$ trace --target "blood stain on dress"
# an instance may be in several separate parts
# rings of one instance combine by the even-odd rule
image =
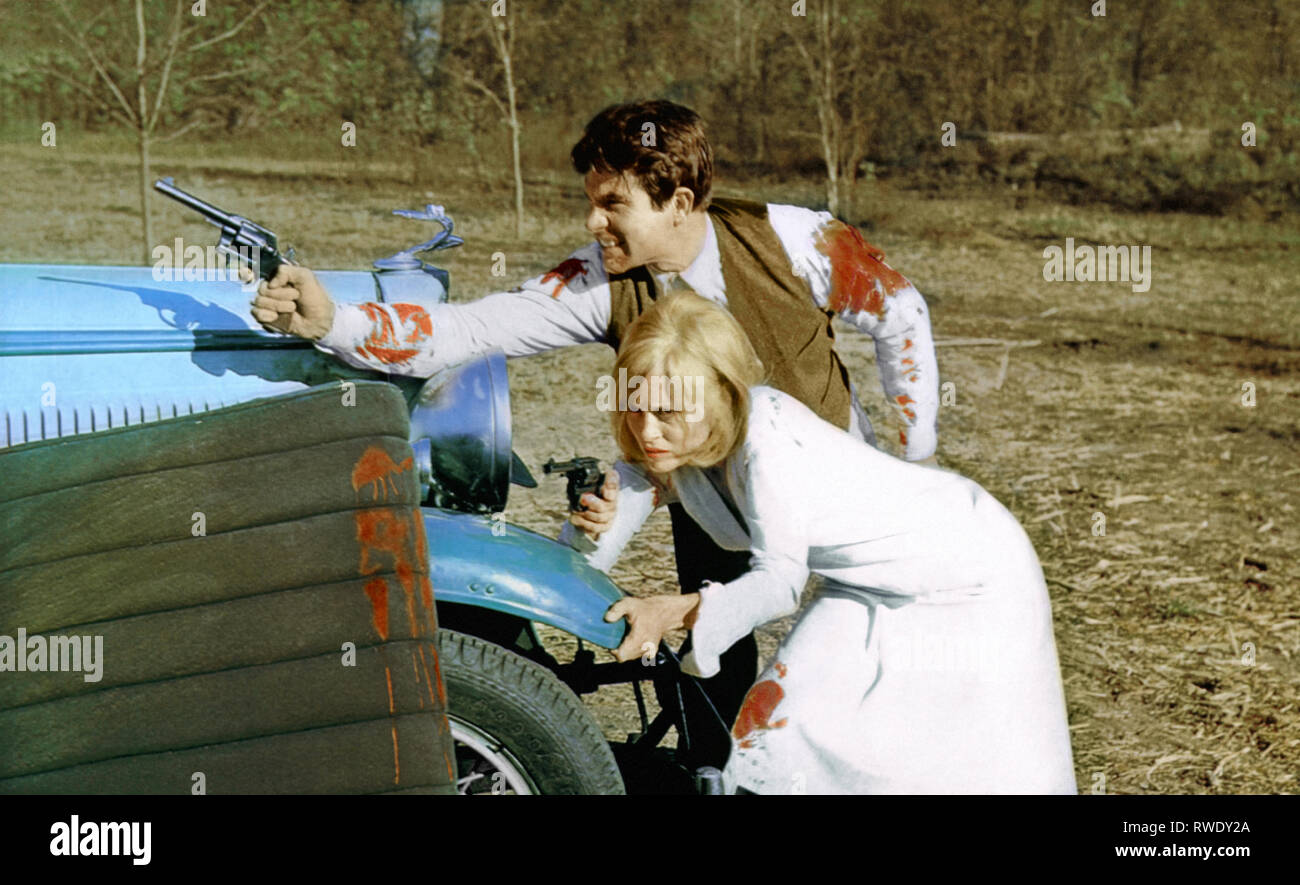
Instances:
[[[784,691],[778,683],[772,680],[764,680],[756,684],[750,689],[738,714],[732,732],[742,749],[753,747],[753,739],[749,737],[754,731],[782,728],[788,724],[788,718],[783,718],[775,722],[770,722],[771,714],[784,697]]]
[[[822,225],[816,236],[816,249],[831,259],[831,290],[829,298],[829,308],[838,313],[848,309],[854,312],[867,311],[883,321],[886,308],[886,297],[910,286],[906,278],[883,262],[883,252],[866,241],[857,229],[839,220],[832,220]]]
[[[570,258],[565,260],[542,276],[540,283],[544,285],[553,279],[559,281],[550,296],[557,299],[567,284],[580,275],[585,276],[586,270],[586,262],[580,259]]]

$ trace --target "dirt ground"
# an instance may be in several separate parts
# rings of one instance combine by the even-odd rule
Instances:
[[[1199,216],[1134,214],[1045,203],[996,192],[934,193],[878,184],[862,196],[860,227],[928,298],[943,382],[951,386],[939,417],[940,464],[976,479],[1016,514],[1036,545],[1051,592],[1079,786],[1083,793],[1293,793],[1300,789],[1300,561],[1300,494],[1300,225],[1293,216],[1269,223]],[[467,245],[437,259],[452,272],[453,300],[468,300],[548,269],[583,242],[581,189],[575,176],[532,181],[528,200],[534,212],[523,244],[513,236],[508,196],[463,180],[411,181],[404,169],[321,161],[224,161],[175,147],[157,163],[156,175],[175,174],[178,185],[280,232],[310,267],[355,269],[426,236],[425,228],[387,213],[433,201],[446,205]],[[0,144],[0,171],[6,180],[0,261],[138,264],[137,176],[129,153],[87,143],[57,150]],[[540,465],[552,456],[595,455],[607,463],[615,452],[604,414],[594,407],[595,378],[608,370],[612,351],[596,345],[510,363],[516,449],[541,480],[539,490],[513,490],[509,519],[551,535],[564,517],[563,481],[541,478]],[[1079,243],[1150,245],[1154,274],[1149,292],[1135,292],[1129,283],[1047,282],[1042,248],[1068,237]],[[634,542],[613,576],[634,595],[676,592],[667,515],[658,514]],[[870,339],[842,326],[838,345],[886,445],[897,436],[877,380]],[[622,741],[638,722],[629,688],[617,686],[587,697],[610,738]],[[718,192],[807,205],[817,203],[817,182],[719,181]],[[212,229],[170,206],[156,209],[155,239],[212,240]],[[770,656],[790,619],[759,630],[761,651]],[[545,641],[561,656],[571,652],[562,634],[548,630]],[[507,277],[492,277],[493,252],[506,255]]]

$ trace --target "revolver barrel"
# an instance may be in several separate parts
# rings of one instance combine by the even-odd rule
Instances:
[[[238,228],[238,222],[231,216],[209,203],[176,187],[172,178],[163,178],[155,181],[154,188],[158,191],[191,209],[203,215],[209,222],[222,227],[233,226]]]

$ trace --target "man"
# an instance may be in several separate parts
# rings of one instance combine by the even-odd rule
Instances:
[[[415,305],[335,305],[308,269],[287,265],[260,287],[252,312],[262,324],[314,340],[318,348],[356,366],[423,377],[496,347],[516,357],[599,340],[617,348],[627,327],[661,293],[682,286],[726,306],[740,323],[768,371],[772,385],[801,400],[821,416],[875,444],[872,430],[833,345],[832,317],[838,316],[873,336],[883,386],[901,421],[900,439],[907,460],[933,459],[939,380],[927,308],[918,291],[851,227],[825,213],[791,206],[712,198],[712,152],[699,117],[691,109],[666,101],[646,101],[609,107],[593,118],[570,155],[591,203],[585,226],[595,239],[548,272],[509,292],[493,294],[471,303],[442,305],[426,310]],[[681,591],[695,592],[706,579],[725,583],[745,571],[749,555],[720,550],[677,504],[670,507]],[[702,683],[725,723],[732,723],[757,672],[757,648],[752,634],[723,655],[721,674]],[[596,534],[612,521],[617,482],[612,476],[602,488],[602,498],[586,497],[589,513],[573,515],[572,524]],[[697,734],[694,765],[722,765],[730,748],[726,734]],[[709,715],[692,696],[688,716]]]

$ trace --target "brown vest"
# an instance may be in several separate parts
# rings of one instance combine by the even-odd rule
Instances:
[[[812,300],[808,284],[794,274],[788,255],[767,219],[765,204],[721,197],[713,201],[707,210],[715,224],[728,309],[744,330],[768,374],[768,384],[802,401],[821,417],[845,429],[850,423],[849,375],[834,349],[833,312],[819,309]],[[607,339],[617,350],[629,326],[659,295],[655,280],[644,265],[610,277],[611,311]]]

